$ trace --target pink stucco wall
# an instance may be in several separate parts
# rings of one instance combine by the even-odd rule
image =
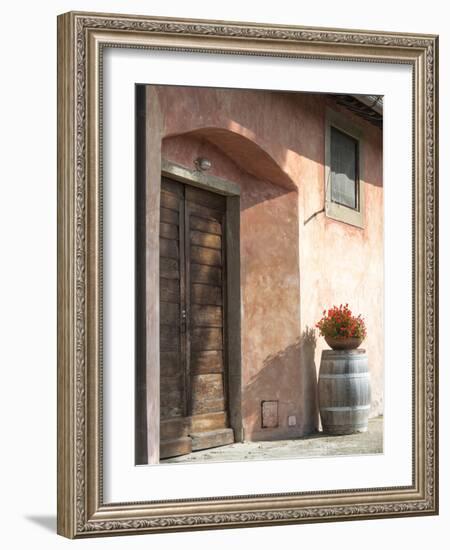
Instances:
[[[321,351],[326,345],[313,329],[324,308],[343,302],[365,317],[369,334],[364,345],[368,352],[372,384],[372,417],[383,412],[383,229],[382,136],[379,129],[334,103],[330,97],[311,94],[160,86],[156,87],[162,118],[162,157],[193,170],[197,156],[205,156],[213,162],[210,173],[238,184],[241,190],[241,255],[243,420],[246,439],[270,439],[309,433],[317,427],[316,381]],[[360,176],[365,187],[365,228],[361,229],[326,217],[323,211],[324,199],[325,111],[327,106],[344,113],[363,133],[364,153]],[[262,429],[261,424],[261,400],[279,400],[279,427]],[[296,425],[288,428],[287,417],[296,416]]]

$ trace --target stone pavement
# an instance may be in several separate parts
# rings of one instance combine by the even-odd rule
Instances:
[[[295,439],[276,441],[235,443],[230,445],[194,452],[187,455],[161,460],[161,463],[204,462],[215,462],[296,458],[374,454],[383,453],[383,416],[369,420],[368,432],[342,436],[326,436],[319,433]]]

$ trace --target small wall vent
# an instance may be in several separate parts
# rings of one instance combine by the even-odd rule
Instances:
[[[279,422],[278,415],[278,401],[272,400],[266,401],[261,401],[261,408],[262,428],[274,428],[278,427]]]

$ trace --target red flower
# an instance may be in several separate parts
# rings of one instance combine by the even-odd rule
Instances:
[[[323,336],[344,337],[352,337],[365,338],[367,333],[364,320],[360,314],[354,317],[346,302],[346,305],[335,306],[323,311],[323,316],[315,325]]]

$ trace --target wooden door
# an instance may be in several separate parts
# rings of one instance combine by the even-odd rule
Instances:
[[[226,327],[225,319],[226,265],[224,236],[226,219],[226,201],[225,197],[162,177],[161,190],[160,243],[160,401],[161,437],[160,458],[185,454],[197,450],[228,444],[234,441],[233,429],[228,428],[227,401],[227,364],[225,351]]]

